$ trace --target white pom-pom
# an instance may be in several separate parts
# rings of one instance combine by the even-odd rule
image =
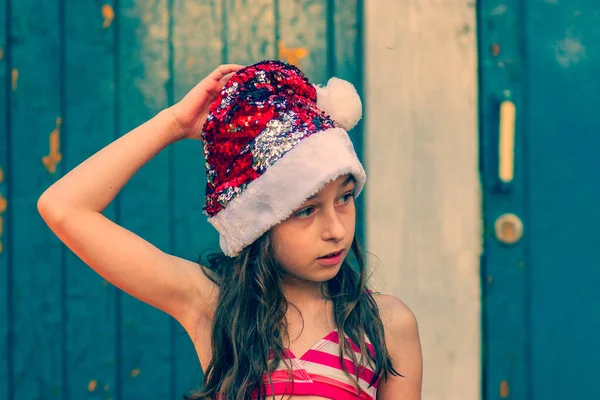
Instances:
[[[362,102],[355,88],[350,82],[334,77],[330,79],[325,87],[315,85],[317,92],[317,106],[334,120],[336,124],[347,131],[353,128],[360,120],[362,116]]]

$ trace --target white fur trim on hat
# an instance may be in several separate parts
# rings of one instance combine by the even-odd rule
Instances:
[[[356,178],[355,196],[359,195],[366,181],[366,174],[356,154],[352,143],[346,131],[340,128],[333,128],[312,135],[302,140],[291,150],[271,166],[259,177],[249,184],[242,194],[230,202],[225,208],[208,220],[220,234],[220,247],[227,256],[236,256],[244,248],[249,245],[274,226],[288,218],[306,199],[315,194],[328,183],[343,175],[351,173]]]
[[[336,124],[347,131],[351,130],[362,118],[362,102],[354,86],[350,82],[334,77],[330,79],[325,87],[314,85],[317,92],[317,106],[334,120]]]

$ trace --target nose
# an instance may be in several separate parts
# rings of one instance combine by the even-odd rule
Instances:
[[[347,233],[347,231],[340,218],[338,214],[336,209],[333,207],[323,214],[323,221],[322,238],[325,240],[338,242],[344,239]]]

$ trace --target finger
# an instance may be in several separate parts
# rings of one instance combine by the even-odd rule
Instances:
[[[233,64],[224,64],[215,69],[209,76],[212,79],[219,81],[224,77],[229,74],[234,73],[245,67],[243,65]]]
[[[232,72],[226,75],[222,78],[221,77],[220,82],[223,86],[224,85],[235,75],[235,72]]]

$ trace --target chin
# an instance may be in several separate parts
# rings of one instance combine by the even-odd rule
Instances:
[[[324,268],[315,280],[319,281],[320,282],[325,282],[330,280],[334,278],[339,272],[341,268],[341,263],[340,265],[334,266],[328,268]]]

